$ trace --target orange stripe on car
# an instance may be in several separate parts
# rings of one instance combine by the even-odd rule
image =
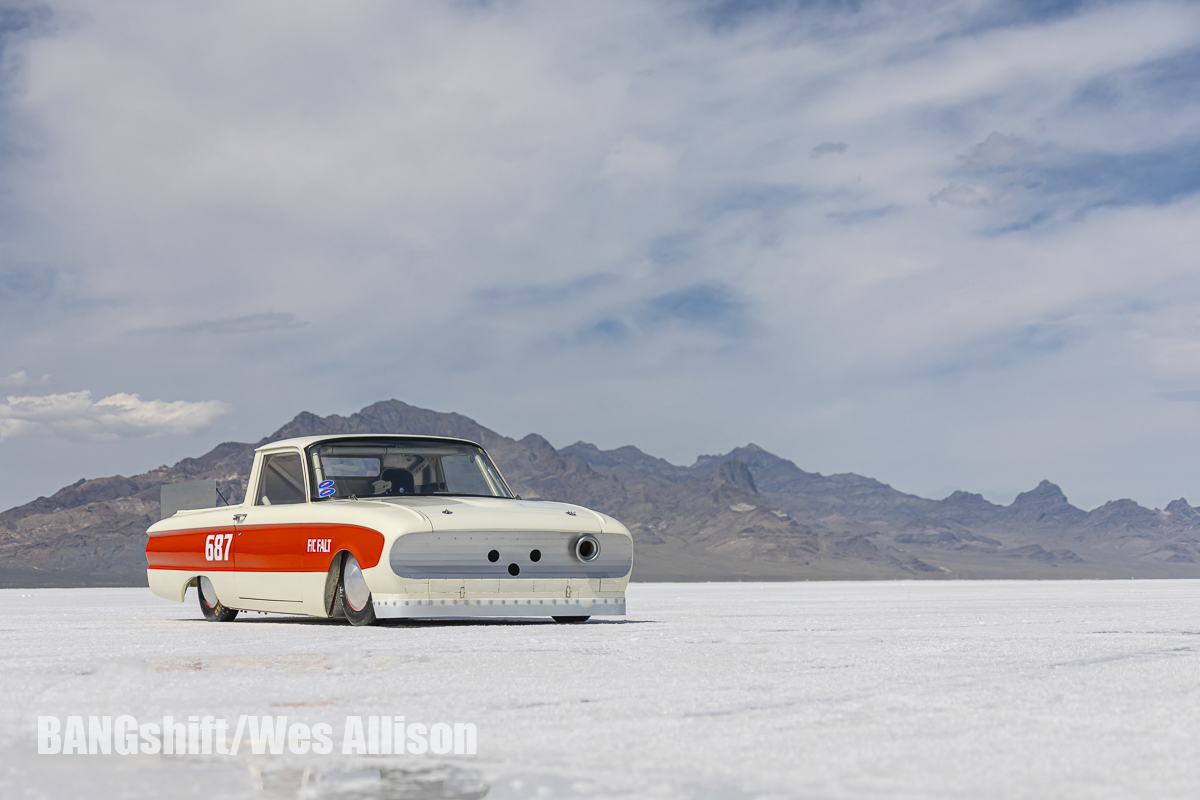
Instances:
[[[324,572],[328,570],[336,553],[346,550],[353,554],[364,570],[376,566],[382,556],[384,537],[380,532],[366,527],[342,524],[303,523],[297,524],[226,526],[154,535],[147,542],[146,551],[149,569],[255,572]],[[211,537],[222,536],[221,559],[206,558],[206,545]],[[310,548],[310,540],[320,541],[321,545]],[[225,552],[224,541],[228,541],[229,553]]]

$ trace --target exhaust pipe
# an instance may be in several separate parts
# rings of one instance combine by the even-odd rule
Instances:
[[[575,556],[582,562],[586,563],[594,561],[600,555],[600,544],[596,537],[590,534],[582,537],[576,542],[575,549]]]

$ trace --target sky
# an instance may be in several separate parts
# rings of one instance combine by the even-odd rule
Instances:
[[[581,439],[606,449],[630,444],[679,464],[753,442],[814,472],[867,474],[905,491],[939,499],[960,488],[1002,503],[1050,478],[1084,509],[1126,496],[1155,508],[1181,496],[1200,504],[1200,3],[919,0],[883,2],[548,1],[462,2],[155,2],[0,5],[0,338],[0,508],[25,502],[83,477],[136,473],[205,452],[220,441],[257,441],[302,411],[345,415],[384,398],[466,415],[507,436],[538,432],[560,448]]]

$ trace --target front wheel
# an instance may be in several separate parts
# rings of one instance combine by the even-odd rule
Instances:
[[[234,620],[238,614],[238,610],[229,608],[221,604],[209,578],[203,575],[198,582],[198,594],[200,607],[206,620],[218,622],[226,622]]]
[[[377,620],[372,603],[370,589],[366,582],[359,564],[353,555],[347,554],[339,585],[339,597],[344,614],[354,626],[373,625]]]
[[[576,624],[585,622],[590,619],[590,616],[553,616],[552,618],[556,623],[571,624]]]

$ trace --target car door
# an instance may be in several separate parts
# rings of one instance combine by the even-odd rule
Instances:
[[[302,601],[300,575],[304,530],[301,526],[305,520],[308,498],[302,458],[298,451],[289,450],[265,454],[252,492],[237,521],[237,535],[234,553],[238,594],[244,599],[291,602]]]

